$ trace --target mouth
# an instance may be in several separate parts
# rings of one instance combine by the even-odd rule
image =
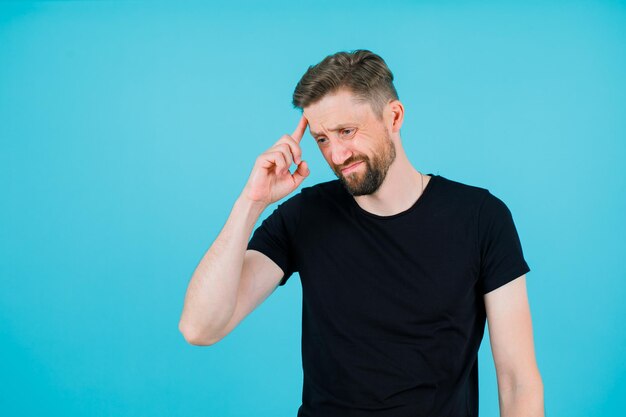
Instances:
[[[359,161],[352,165],[341,170],[342,173],[345,174],[349,173],[356,169],[363,161]]]

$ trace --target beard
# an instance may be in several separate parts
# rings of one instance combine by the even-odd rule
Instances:
[[[382,184],[387,174],[389,168],[395,159],[396,155],[395,145],[387,133],[379,149],[371,159],[365,155],[355,156],[345,161],[342,167],[344,168],[363,160],[365,168],[363,173],[360,166],[357,170],[344,175],[340,168],[335,167],[333,171],[348,192],[353,196],[369,195],[377,191]]]

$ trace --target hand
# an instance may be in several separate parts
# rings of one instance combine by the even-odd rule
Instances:
[[[243,193],[243,197],[255,202],[259,202],[268,205],[281,199],[295,190],[310,173],[307,162],[301,159],[301,149],[299,145],[308,123],[307,119],[303,115],[292,135],[284,135],[271,147],[257,158]],[[293,174],[288,170],[294,161],[298,167]]]

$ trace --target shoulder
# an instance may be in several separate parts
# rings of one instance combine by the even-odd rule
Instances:
[[[329,194],[333,195],[337,195],[343,192],[343,189],[339,179],[336,179],[318,183],[311,186],[305,187],[302,188],[302,192],[312,196],[319,195]]]
[[[339,180],[330,180],[332,181],[321,182],[310,186],[302,187],[299,191],[288,196],[279,201],[277,207],[281,211],[290,211],[288,212],[298,211],[304,206],[308,206],[325,199],[328,200],[335,200],[341,197],[342,193],[342,187]]]
[[[334,205],[338,204],[343,206],[346,202],[346,200],[349,195],[341,183],[339,179],[336,179],[317,183],[311,186],[301,188],[302,202],[308,206],[320,206]]]
[[[484,187],[455,180],[439,175],[433,175],[430,181],[433,182],[433,193],[436,198],[432,198],[436,203],[435,209],[443,213],[447,213],[455,216],[476,218],[484,202],[491,194],[488,189]]]
[[[509,222],[512,217],[511,211],[505,202],[498,196],[493,193],[486,187],[454,180],[439,175],[434,178],[436,187],[438,189],[437,196],[438,205],[437,209],[445,213],[450,213],[463,218],[469,216],[481,227],[486,227],[494,222]]]
[[[467,201],[482,202],[489,193],[489,190],[483,187],[451,179],[440,175],[436,175],[430,180],[435,180],[436,184],[440,191],[449,197],[466,200]]]

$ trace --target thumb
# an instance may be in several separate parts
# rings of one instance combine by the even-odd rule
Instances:
[[[295,182],[297,188],[310,173],[307,162],[303,160],[302,160],[297,169],[293,174],[293,178]]]

